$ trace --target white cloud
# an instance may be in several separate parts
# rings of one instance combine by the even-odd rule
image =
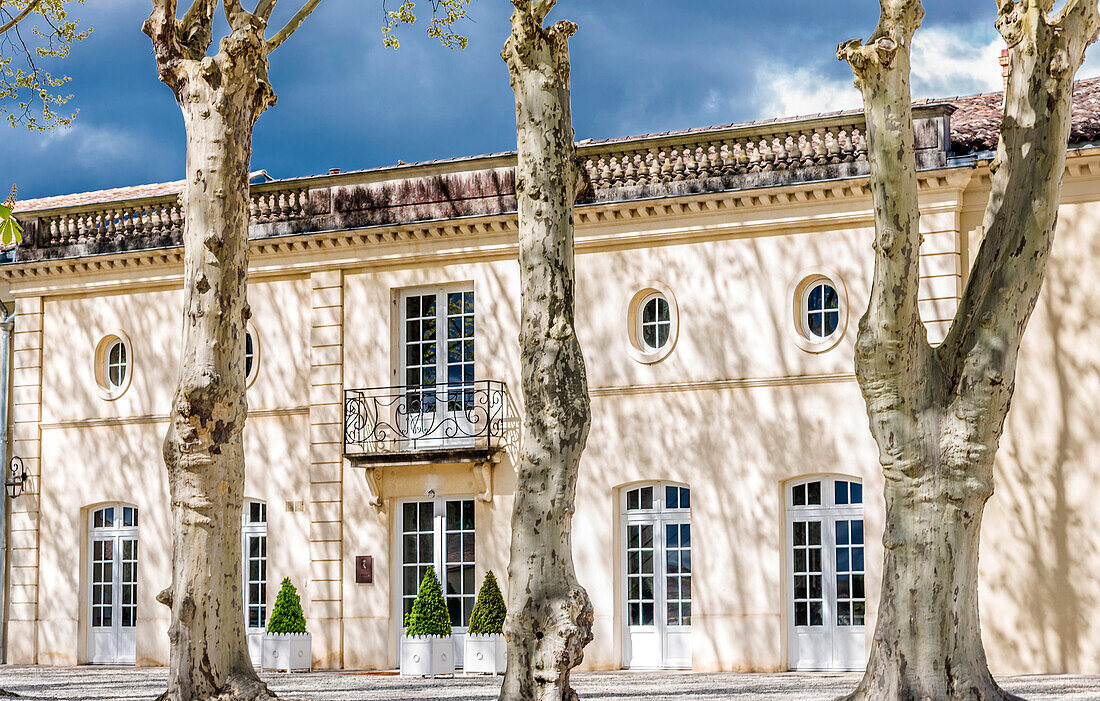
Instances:
[[[815,69],[808,67],[793,68],[779,64],[768,64],[757,72],[757,89],[765,92],[762,96],[760,114],[762,118],[786,116],[798,116],[858,108],[862,105],[860,93],[854,88],[852,79],[839,80],[827,77]]]
[[[915,35],[912,53],[912,90],[915,98],[950,97],[980,92],[1000,90],[1002,83],[999,59],[1003,41],[993,27],[974,25],[934,26],[922,29]],[[861,97],[848,77],[841,78],[831,77],[815,66],[768,63],[758,69],[756,75],[760,117],[797,116],[862,107]]]
[[[1001,90],[1003,84],[1000,54],[1006,44],[994,28],[983,24],[977,25],[933,26],[919,30],[913,39],[911,80],[914,98],[950,97],[975,93]]]

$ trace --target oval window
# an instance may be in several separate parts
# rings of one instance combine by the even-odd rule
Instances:
[[[128,370],[128,361],[125,343],[120,339],[115,339],[109,346],[106,358],[106,377],[108,389],[117,390],[124,386]]]
[[[645,352],[654,352],[663,349],[669,342],[672,324],[669,303],[661,293],[653,293],[645,299],[640,306],[639,313],[638,328],[640,337],[639,342]]]
[[[835,287],[830,282],[822,280],[808,286],[804,304],[804,321],[806,334],[812,340],[825,340],[831,336],[837,331],[840,321],[840,298]]]

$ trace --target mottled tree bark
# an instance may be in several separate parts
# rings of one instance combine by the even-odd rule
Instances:
[[[952,328],[941,346],[931,348],[917,310],[919,219],[909,76],[910,44],[924,14],[919,0],[881,0],[880,24],[866,47],[856,40],[840,46],[837,57],[849,61],[865,100],[876,227],[874,276],[869,308],[860,323],[856,347],[856,370],[885,477],[886,513],[883,580],[878,620],[865,676],[849,700],[987,700],[1015,698],[1000,689],[989,673],[980,632],[977,595],[979,536],[983,507],[993,492],[993,463],[1013,389],[1020,340],[1039,293],[1054,232],[1069,131],[1073,77],[1100,24],[1096,0],[1072,0],[1053,18],[1050,0],[999,0],[998,26],[1010,47],[1011,71],[991,192],[983,224],[983,240]]]
[[[180,374],[164,446],[173,510],[173,581],[157,599],[171,607],[171,653],[167,692],[160,698],[181,701],[196,699],[257,699],[274,698],[253,670],[247,648],[243,610],[240,533],[244,483],[242,432],[247,414],[243,347],[248,310],[246,299],[249,210],[249,169],[253,126],[261,113],[276,100],[267,80],[268,55],[320,1],[307,3],[287,28],[270,41],[263,36],[273,2],[262,0],[254,13],[246,12],[236,0],[223,1],[230,29],[215,55],[206,57],[217,0],[196,0],[183,18],[177,21],[175,0],[154,0],[154,11],[143,28],[153,41],[160,77],[174,91],[186,124],[187,176],[182,196],[184,252],[184,321]]]
[[[589,430],[590,410],[584,362],[574,327],[574,274],[573,205],[582,178],[577,166],[570,109],[568,40],[577,27],[566,21],[544,28],[543,23],[555,0],[513,0],[512,33],[501,54],[508,66],[516,99],[518,164],[516,182],[519,223],[519,257],[521,277],[521,364],[524,401],[524,432],[512,521],[508,613],[504,630],[508,643],[508,666],[500,698],[509,701],[559,701],[577,698],[569,683],[570,670],[582,662],[584,646],[592,639],[593,610],[588,595],[577,581],[572,558],[571,527],[579,463]]]

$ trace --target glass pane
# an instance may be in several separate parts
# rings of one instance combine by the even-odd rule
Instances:
[[[413,503],[407,503],[403,505],[403,518],[402,525],[405,532],[413,531],[417,530],[417,505]]]
[[[821,483],[816,481],[807,484],[807,505],[821,505]]]
[[[823,308],[827,310],[839,310],[839,298],[836,289],[830,285],[822,285],[823,293]]]
[[[627,493],[627,510],[635,510],[639,509],[640,503],[640,494],[639,490],[632,490]],[[99,515],[97,512],[97,518]]]
[[[657,341],[656,346],[662,348],[667,344],[670,333],[670,325],[667,323],[658,324],[657,331]]]
[[[810,313],[807,317],[809,330],[811,335],[817,337],[822,337],[826,335],[823,329],[823,315],[819,313]]]
[[[680,504],[680,508],[686,509],[690,508],[690,489],[683,487],[679,489]]]
[[[657,340],[656,326],[652,325],[643,325],[643,343],[646,347],[653,348],[658,347]]]
[[[804,484],[793,486],[792,491],[792,502],[793,506],[806,506],[806,485]]]
[[[665,507],[671,509],[679,508],[679,491],[676,487],[666,486],[665,489],[665,500],[666,502]]]
[[[649,325],[655,323],[657,319],[657,298],[653,298],[645,303],[643,310],[642,321],[644,325]]]
[[[809,293],[807,307],[810,312],[822,310],[823,285],[816,285]]]
[[[679,544],[679,526],[672,524],[666,526],[666,543],[669,548],[676,548]]]
[[[839,480],[834,482],[834,496],[835,500],[834,503],[838,505],[843,505],[848,504],[848,482]]]
[[[851,482],[851,504],[862,504],[862,485],[857,482]]]
[[[824,327],[824,335],[828,336],[834,333],[837,329],[839,325],[839,313],[834,311],[825,312],[823,325]]]
[[[453,501],[446,502],[446,528],[449,530],[459,530],[461,522],[461,502]]]
[[[641,489],[641,508],[645,510],[649,510],[653,508],[653,492],[652,487],[645,487]]]

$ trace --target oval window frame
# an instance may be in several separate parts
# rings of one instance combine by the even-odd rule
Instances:
[[[847,289],[843,279],[836,271],[820,266],[800,272],[788,292],[788,300],[790,325],[796,345],[803,351],[813,354],[821,354],[833,349],[844,339],[848,325],[849,309]],[[820,283],[830,284],[837,293],[839,314],[837,326],[833,333],[825,337],[816,337],[809,332],[806,319],[809,292]]]
[[[116,329],[109,331],[102,336],[97,344],[94,354],[93,363],[93,370],[95,382],[99,396],[106,401],[115,401],[125,394],[132,382],[134,372],[135,360],[132,343],[125,332]],[[122,382],[116,386],[109,381],[109,371],[107,365],[109,353],[116,343],[121,343],[126,353],[126,368]]]
[[[677,345],[679,330],[679,321],[678,306],[675,296],[666,284],[656,281],[647,281],[628,300],[624,312],[627,325],[627,350],[633,360],[642,364],[656,364],[670,355]],[[663,297],[668,305],[669,311],[669,336],[665,345],[657,349],[651,349],[644,342],[642,338],[641,315],[644,304],[657,296]]]

